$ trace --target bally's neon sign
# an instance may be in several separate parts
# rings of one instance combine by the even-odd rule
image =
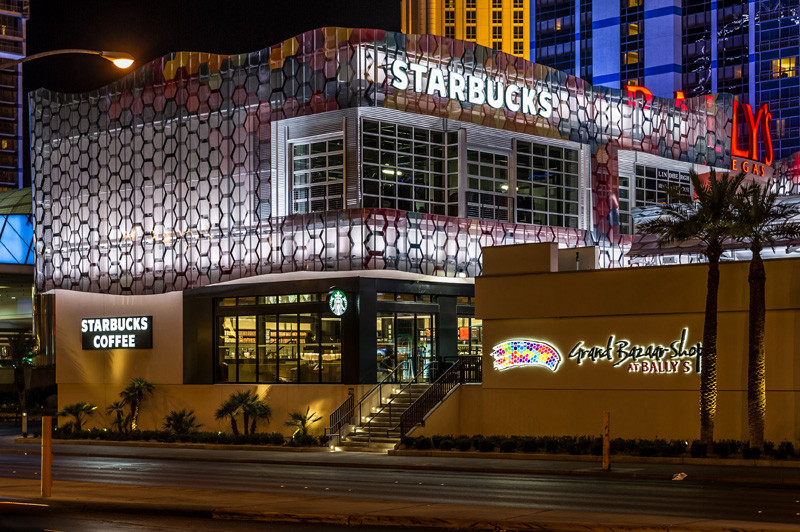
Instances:
[[[765,166],[770,166],[773,161],[773,149],[769,123],[772,117],[768,109],[767,103],[763,105],[755,116],[749,104],[742,104],[742,113],[745,119],[749,142],[746,150],[739,149],[738,126],[738,102],[734,99],[733,112],[731,150],[732,162],[731,171],[741,171],[761,176],[765,176]],[[757,151],[757,144],[760,130],[759,125],[763,125],[765,154],[762,159],[763,165],[759,161]]]
[[[447,70],[447,81],[443,69],[396,59],[391,65],[392,79],[391,86],[399,90],[409,90],[413,78],[413,90],[419,93],[438,96],[476,105],[488,104],[496,110],[504,107],[510,111],[550,118],[553,112],[553,95],[546,91],[538,91],[515,84],[506,85],[501,81],[495,81],[472,75],[466,75]],[[424,77],[427,73],[427,83]]]

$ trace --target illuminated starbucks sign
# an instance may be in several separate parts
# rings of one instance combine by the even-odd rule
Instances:
[[[336,316],[342,316],[347,311],[349,304],[346,294],[341,289],[333,289],[329,292],[327,300],[330,311]]]
[[[516,84],[506,84],[501,81],[470,74],[466,75],[450,70],[445,70],[416,63],[411,63],[398,59],[391,64],[392,79],[391,86],[399,90],[410,89],[416,92],[455,100],[476,105],[488,104],[495,109],[504,108],[512,112],[521,112],[525,114],[549,118],[553,115],[554,95],[544,89],[540,91]]]
[[[86,350],[133,349],[152,349],[152,316],[126,316],[128,317],[96,318],[85,318],[81,320],[82,348]]]

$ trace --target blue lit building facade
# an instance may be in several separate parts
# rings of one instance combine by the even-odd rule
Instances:
[[[642,0],[625,0],[618,2],[599,0],[556,1],[538,0],[531,3],[531,60],[581,77],[591,83],[616,88],[632,85],[644,86],[657,96],[668,97],[681,90],[687,97],[724,92],[733,94],[754,109],[767,105],[772,115],[772,136],[776,157],[784,158],[800,150],[800,80],[798,76],[800,12],[799,0],[780,1]]]

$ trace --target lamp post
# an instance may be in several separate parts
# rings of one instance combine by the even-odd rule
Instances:
[[[126,69],[134,63],[134,58],[129,54],[123,52],[103,51],[84,49],[60,49],[58,50],[46,51],[30,55],[19,59],[7,61],[0,63],[0,69],[6,69],[19,64],[44,57],[63,54],[83,54],[96,55],[110,61],[116,66],[121,69]]]

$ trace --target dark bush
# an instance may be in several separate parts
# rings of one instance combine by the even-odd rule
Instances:
[[[679,440],[670,440],[667,444],[662,451],[661,456],[668,457],[677,457],[682,455],[686,453],[687,447],[687,442]]]
[[[765,441],[763,444],[763,451],[765,456],[770,456],[774,454],[775,448],[775,443],[770,441]]]
[[[774,458],[779,459],[785,459],[794,456],[794,447],[792,442],[786,441],[782,441],[775,450],[773,454]]]
[[[446,451],[452,450],[455,444],[453,440],[451,439],[444,439],[439,442],[439,449]]]
[[[439,449],[441,443],[444,439],[448,439],[452,437],[450,436],[438,435],[433,435],[432,437],[431,435],[432,447],[435,449]]]
[[[707,445],[698,440],[694,440],[691,445],[690,449],[690,453],[691,457],[696,458],[702,458],[707,456]]]
[[[415,438],[408,436],[402,436],[401,439],[401,444],[407,448],[409,449],[413,447]]]
[[[599,437],[593,439],[590,445],[590,454],[597,456],[602,455],[603,451],[603,438]]]
[[[550,453],[557,453],[560,451],[560,447],[558,439],[554,437],[544,437],[544,446],[545,452]]]
[[[761,456],[762,450],[756,447],[748,447],[743,450],[742,454],[744,459],[757,459]]]
[[[499,448],[501,452],[507,453],[514,452],[517,446],[515,441],[512,439],[505,439],[500,442]]]
[[[517,447],[520,451],[528,453],[535,452],[539,451],[540,449],[537,439],[530,437],[525,437],[520,440]]]
[[[459,437],[456,441],[456,446],[458,450],[463,452],[468,451],[472,448],[472,439],[468,437]]]
[[[414,449],[419,450],[430,450],[433,446],[431,438],[422,436],[419,437],[414,440]]]
[[[481,452],[493,452],[495,449],[495,445],[490,440],[486,439],[478,440],[477,450]]]
[[[285,442],[285,437],[280,433],[272,433],[270,436],[270,444],[273,445],[283,445]]]

